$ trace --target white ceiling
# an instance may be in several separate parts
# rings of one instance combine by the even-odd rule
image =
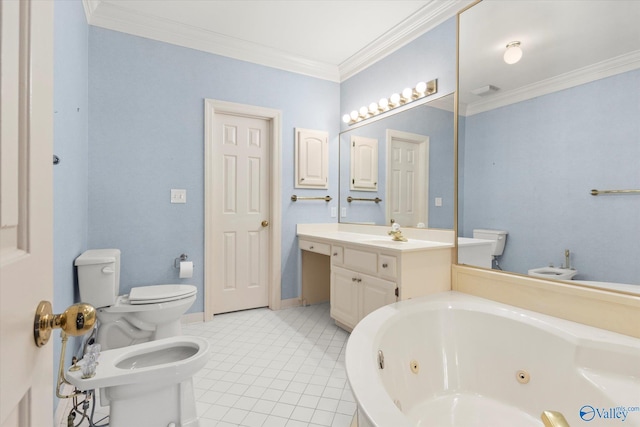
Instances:
[[[461,14],[460,23],[460,102],[468,106],[466,114],[473,114],[559,90],[640,67],[640,0],[574,0],[552,1],[528,0],[486,0]],[[520,41],[523,53],[522,59],[517,64],[507,65],[503,60],[506,44],[513,41]],[[472,90],[488,85],[498,86],[499,91],[482,97],[471,94]]]
[[[452,16],[472,0],[83,0],[89,24],[273,67],[335,81],[342,81],[413,40]]]

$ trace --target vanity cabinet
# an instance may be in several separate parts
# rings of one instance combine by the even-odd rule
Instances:
[[[342,224],[338,230],[331,230],[328,225],[298,225],[299,246],[302,251],[303,303],[309,302],[312,292],[304,289],[318,287],[329,288],[330,313],[338,325],[348,330],[352,330],[363,317],[384,305],[451,289],[451,253],[452,243],[410,238],[408,242],[394,242],[386,235],[387,227],[367,227],[376,234],[353,233]],[[328,279],[322,274],[328,274]]]
[[[331,271],[331,317],[340,325],[348,329],[353,329],[358,322],[368,314],[381,307],[397,301],[397,284],[393,282],[339,267],[334,266]]]

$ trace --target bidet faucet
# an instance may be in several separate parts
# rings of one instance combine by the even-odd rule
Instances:
[[[387,233],[392,236],[392,240],[397,241],[401,241],[406,242],[407,240],[408,239],[403,236],[402,237],[402,232],[400,229],[400,225],[397,223],[393,223],[392,228],[391,226],[391,230]]]
[[[568,249],[566,249],[564,255],[565,253],[565,265],[560,267],[563,267],[561,268],[571,269],[570,262],[570,250]]]

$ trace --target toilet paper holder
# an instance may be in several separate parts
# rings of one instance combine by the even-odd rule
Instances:
[[[180,267],[180,262],[185,261],[188,259],[188,255],[183,253],[179,257],[175,258],[174,263],[174,267],[177,269],[181,268]]]

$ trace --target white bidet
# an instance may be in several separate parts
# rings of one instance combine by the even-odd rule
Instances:
[[[193,375],[208,362],[209,344],[204,338],[187,336],[178,336],[101,352],[94,377],[82,378],[82,371],[66,372],[65,377],[69,383],[81,390],[103,389],[106,397],[110,403],[110,427],[156,427],[174,424],[181,427],[199,427],[192,380]]]

